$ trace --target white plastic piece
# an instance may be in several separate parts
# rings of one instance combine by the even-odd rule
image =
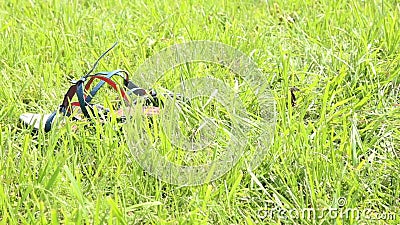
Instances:
[[[44,129],[45,123],[50,116],[52,114],[37,114],[29,113],[25,113],[20,116],[20,120],[22,120],[26,125],[33,126],[36,130]]]

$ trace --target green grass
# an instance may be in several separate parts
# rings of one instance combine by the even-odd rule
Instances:
[[[9,0],[0,2],[0,88],[0,219],[3,224],[272,224],[400,224],[400,108],[393,105],[400,102],[400,5],[396,0],[378,1],[313,1],[309,0],[275,1],[131,1],[21,1]],[[99,55],[116,41],[121,44],[102,60],[97,71],[108,71],[120,68],[128,70],[131,74],[149,57],[166,47],[191,40],[211,40],[228,44],[250,56],[263,71],[277,103],[277,123],[272,146],[262,165],[251,173],[238,166],[219,180],[196,187],[179,187],[162,182],[146,173],[134,159],[121,132],[115,129],[115,121],[104,125],[97,124],[91,129],[72,130],[73,122],[45,134],[31,135],[31,130],[20,126],[18,118],[22,112],[48,113],[56,109],[69,86],[69,80],[83,75]],[[338,208],[338,200],[342,197],[346,199],[345,209],[370,209],[397,217],[393,220],[373,220],[350,218],[318,218],[314,221],[304,218],[261,218],[270,209]],[[298,87],[296,106],[291,107],[290,90],[294,86]],[[202,70],[198,68],[192,71],[196,77]]]

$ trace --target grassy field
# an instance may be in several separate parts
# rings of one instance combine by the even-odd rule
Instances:
[[[395,0],[346,1],[342,0],[240,1],[111,1],[74,0],[68,1],[23,1],[9,0],[0,2],[0,67],[1,73],[0,88],[0,224],[400,224],[400,107],[395,105],[400,103],[400,3]],[[88,70],[99,55],[118,40],[120,44],[102,60],[97,71],[110,71],[118,68],[125,69],[132,73],[149,57],[169,46],[193,40],[210,40],[224,43],[240,50],[252,58],[262,70],[277,104],[277,121],[273,144],[260,167],[250,173],[239,165],[220,179],[207,184],[191,187],[180,187],[163,182],[147,174],[133,158],[123,134],[114,129],[115,122],[86,129],[71,130],[75,123],[68,123],[49,132],[31,136],[31,129],[22,127],[17,117],[24,112],[48,113],[56,109],[61,102],[72,78],[78,79]],[[291,87],[298,87],[296,105],[291,107]],[[313,209],[318,217],[312,218],[301,214],[306,209]],[[326,209],[340,209],[328,215]],[[354,213],[344,217],[346,209]],[[192,73],[203,73],[200,67]]]

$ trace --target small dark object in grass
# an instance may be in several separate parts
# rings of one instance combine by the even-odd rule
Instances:
[[[296,106],[296,100],[297,100],[295,95],[294,92],[299,91],[301,90],[296,87],[292,87],[290,88],[291,96],[291,103],[292,107]]]

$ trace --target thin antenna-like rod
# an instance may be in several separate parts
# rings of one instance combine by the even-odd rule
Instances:
[[[92,73],[97,66],[100,60],[110,51],[119,43],[117,42],[115,42],[112,47],[111,47],[100,56],[94,64],[90,71],[88,72],[87,73],[84,77],[85,78],[87,78],[90,74],[91,73]]]

